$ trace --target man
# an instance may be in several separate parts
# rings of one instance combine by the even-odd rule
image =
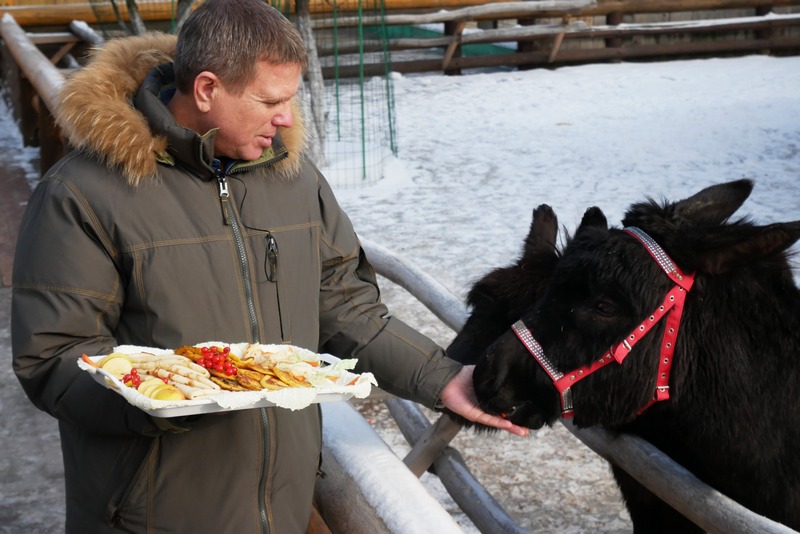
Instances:
[[[121,344],[172,348],[204,341],[288,343],[359,360],[358,372],[371,371],[385,390],[430,406],[444,406],[470,419],[525,435],[524,430],[480,411],[472,402],[471,370],[449,359],[429,340],[391,316],[380,302],[375,277],[350,223],[337,204],[326,180],[303,155],[305,137],[295,97],[307,59],[301,38],[287,19],[259,0],[207,0],[189,17],[178,39],[159,33],[111,41],[63,86],[57,121],[76,150],[54,165],[33,194],[20,231],[14,269],[12,328],[15,371],[32,402],[59,419],[66,480],[67,532],[303,532],[308,522],[321,445],[320,415],[317,405],[303,410],[257,409],[171,419],[157,419],[127,404],[122,397],[99,386],[75,364],[80,354],[104,354]]]

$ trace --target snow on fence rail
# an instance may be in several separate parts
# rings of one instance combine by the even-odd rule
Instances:
[[[622,468],[653,493],[709,533],[730,534],[789,534],[797,532],[751,511],[707,485],[645,440],[632,435],[611,433],[598,428],[579,429],[569,422],[562,421],[566,428],[596,453]],[[458,331],[465,321],[467,314],[464,304],[443,286],[412,263],[399,257],[384,247],[366,240],[361,240],[367,256],[377,273],[405,289],[452,329]],[[451,423],[443,423],[446,414],[431,426],[420,410],[418,417],[412,414],[420,409],[412,403],[390,399],[387,403],[402,402],[406,415],[395,419],[412,447],[408,457],[436,459],[441,451],[446,451],[448,441],[455,436]],[[464,472],[456,473],[461,477],[458,482],[447,480],[454,473],[440,470],[437,463],[436,472],[454,499],[483,532],[510,532],[489,520],[489,530],[485,530],[475,521],[487,520],[486,513],[503,520],[508,516],[502,509],[480,512],[484,507],[495,506],[482,495],[472,500],[450,490],[462,486],[469,477]],[[416,427],[412,431],[402,428],[412,419]],[[430,464],[423,466],[418,465],[416,471],[421,474]],[[470,488],[480,484],[474,479],[468,482]],[[420,436],[418,440],[408,440],[409,435]],[[446,439],[436,439],[436,433],[444,435]],[[398,410],[390,404],[393,416]]]

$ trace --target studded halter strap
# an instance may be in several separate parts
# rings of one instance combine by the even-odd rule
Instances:
[[[626,227],[624,231],[639,240],[660,267],[676,285],[667,293],[662,304],[626,337],[593,362],[567,373],[560,372],[546,356],[543,350],[523,321],[519,320],[511,327],[516,335],[552,380],[560,396],[563,417],[568,418],[574,416],[574,411],[571,386],[614,360],[620,365],[636,343],[646,335],[662,317],[667,316],[663,337],[655,390],[653,397],[639,412],[640,414],[654,403],[669,398],[669,379],[677,336],[686,295],[693,285],[694,274],[684,274],[666,253],[648,234],[636,227]]]

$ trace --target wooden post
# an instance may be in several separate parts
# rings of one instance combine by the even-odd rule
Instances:
[[[774,30],[770,28],[763,30],[759,30],[754,33],[755,39],[767,41],[774,37]],[[765,16],[771,13],[773,6],[770,4],[757,5],[755,11],[756,16]],[[762,51],[763,54],[769,54],[770,52],[769,48],[767,48]]]
[[[55,122],[54,116],[46,106],[39,106],[38,113],[38,136],[40,155],[40,167],[42,175],[64,155],[64,146],[60,130]]]
[[[412,450],[402,460],[417,477],[421,477],[434,462],[436,458],[449,444],[462,428],[461,424],[455,423],[447,414],[439,417],[434,424],[430,425],[416,442],[412,443]]]
[[[620,10],[606,14],[606,24],[610,26],[617,26],[623,22],[623,14]],[[623,42],[621,37],[612,37],[604,40],[606,48],[618,48],[622,46]]]
[[[25,146],[39,146],[37,135],[38,125],[37,107],[40,105],[37,100],[37,95],[29,79],[20,71],[18,82],[18,98],[17,102],[19,123],[20,132]]]
[[[554,40],[550,54],[548,59],[548,63],[553,63],[557,56],[564,38],[565,32],[560,32],[562,33],[557,34]]]
[[[147,30],[140,14],[135,0],[126,0],[126,6],[128,10],[129,17],[133,30],[133,34],[138,35],[143,35]]]
[[[450,62],[453,58],[462,57],[462,51],[459,42],[461,34],[465,25],[465,21],[446,21],[444,24],[444,34],[451,37],[453,39],[447,49],[443,61],[443,70],[446,75],[461,75],[461,69],[457,68],[447,68]]]
[[[461,37],[467,21],[460,20],[458,21],[454,21],[454,27],[452,30],[451,40],[444,54],[442,65],[442,69],[445,74],[461,74],[461,69],[450,69],[449,66],[453,57],[461,57]],[[445,27],[447,30],[447,23]]]
[[[541,50],[541,43],[534,40],[521,40],[517,42],[517,53],[523,54],[527,54]],[[519,18],[517,23],[521,26],[536,26],[536,18],[532,17],[528,17],[526,18]],[[528,70],[534,67],[532,64],[521,63],[517,66],[519,70]]]

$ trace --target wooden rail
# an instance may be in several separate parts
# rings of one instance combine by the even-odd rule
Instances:
[[[364,17],[317,18],[314,22],[314,29],[345,28],[362,24],[366,26],[414,26],[442,24],[442,32],[439,36],[411,38],[389,38],[386,43],[368,43],[357,52],[379,52],[385,47],[393,53],[423,49],[442,49],[441,59],[392,59],[392,70],[403,73],[440,71],[459,72],[463,69],[510,66],[545,66],[640,58],[666,58],[753,53],[800,53],[800,0],[782,0],[765,5],[759,0],[646,1],[642,0],[610,1],[564,1],[494,3],[428,13],[389,13],[384,18]],[[379,75],[386,69],[382,63],[349,68],[341,56],[356,52],[356,48],[323,46],[318,50],[321,58],[340,56],[336,67],[322,68],[326,77],[353,77],[362,72],[366,75]],[[468,56],[461,53],[465,45],[502,44],[494,54]],[[650,19],[655,12],[668,16],[675,13],[692,19],[666,22],[638,21]],[[493,28],[476,30],[476,26],[488,21]],[[736,9],[739,14],[732,14],[724,10]],[[508,43],[516,43],[516,48],[508,47]]]
[[[38,144],[40,148],[40,166],[47,169],[59,159],[65,149],[51,111],[56,109],[58,92],[64,80],[63,74],[54,65],[50,58],[44,55],[11,16],[4,14],[0,20],[0,34],[3,40],[3,50],[12,56],[14,63],[13,75],[15,79],[15,99],[20,101],[20,105],[15,107],[22,135],[27,144]],[[76,41],[68,37],[55,55],[62,58]]]
[[[800,54],[800,0],[548,0],[526,1],[488,0],[385,0],[385,16],[381,17],[365,7],[363,17],[354,16],[359,0],[320,2],[311,0],[309,8],[315,33],[361,28],[441,25],[442,34],[425,37],[399,37],[380,42],[348,43],[348,39],[339,38],[336,49],[323,38],[317,38],[322,74],[327,79],[378,75],[385,74],[384,52],[388,50],[393,55],[391,69],[400,73],[433,72],[457,73],[473,68],[553,66],[617,60],[689,57],[757,53]],[[65,25],[74,20],[83,20],[89,25],[116,21],[116,15],[109,4],[90,4],[85,2],[42,6],[18,5],[0,8],[0,13],[12,13],[20,26]],[[140,1],[140,16],[148,22],[170,20],[172,9],[171,1]],[[471,54],[474,45],[495,45],[492,54]],[[680,19],[670,22],[653,22],[657,15]],[[117,5],[124,20],[128,17],[124,2]],[[412,51],[426,50],[425,58],[416,58]]]
[[[56,109],[58,92],[64,80],[63,75],[53,64],[49,58],[45,56],[17,23],[13,17],[4,14],[0,22],[0,33],[6,46],[25,76],[33,86],[37,94],[44,102],[48,109],[52,110]],[[70,37],[65,37],[65,41],[75,41]],[[42,39],[46,41],[46,35]]]
[[[73,20],[81,20],[91,24],[117,23],[117,15],[110,3],[101,3],[77,2],[54,4],[48,4],[40,2],[18,2],[12,6],[0,6],[0,16],[7,13],[13,16],[22,27],[52,26],[64,26]],[[385,9],[392,11],[417,10],[434,10],[498,2],[505,2],[510,0],[384,0]],[[138,1],[140,16],[145,21],[169,21],[173,17],[174,6],[171,0],[151,1]],[[334,2],[311,2],[310,7],[311,14],[325,14],[333,12],[335,6],[341,12],[353,12],[358,10],[359,0],[345,0]],[[117,6],[122,20],[130,21],[130,15],[124,2],[118,2]],[[289,13],[295,13],[295,1],[289,2]]]

